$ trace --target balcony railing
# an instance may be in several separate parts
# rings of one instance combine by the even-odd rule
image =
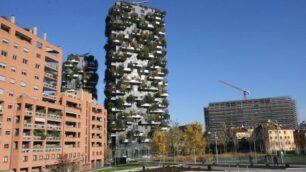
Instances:
[[[45,93],[43,93],[43,97],[49,99],[56,100],[56,96],[47,94]]]
[[[32,124],[28,123],[24,123],[24,128],[31,128],[32,126]]]
[[[52,69],[57,71],[58,67],[57,65],[49,64],[51,63],[46,63],[46,66]]]
[[[61,126],[57,125],[48,125],[48,129],[50,129],[61,130]]]
[[[40,124],[36,124],[33,126],[37,129],[44,129],[45,127],[45,125]]]
[[[58,121],[61,120],[61,116],[60,115],[48,114],[48,119],[53,119]]]
[[[44,82],[44,87],[53,88],[51,89],[56,89],[57,88],[56,85],[54,85]]]
[[[62,139],[59,137],[48,136],[47,138],[46,136],[46,140],[49,141],[60,141]]]
[[[32,116],[33,114],[33,112],[31,111],[26,110],[25,115],[28,116]]]
[[[35,112],[36,116],[40,117],[44,117],[46,115],[42,112],[36,112],[36,114]]]
[[[45,77],[47,77],[53,79],[57,79],[56,76],[50,73],[45,73]]]
[[[31,136],[27,135],[24,135],[23,138],[24,141],[28,141],[31,140]]]

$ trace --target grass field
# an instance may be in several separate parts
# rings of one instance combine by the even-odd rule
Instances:
[[[121,165],[116,167],[116,171],[121,170],[125,170],[141,167],[141,165],[139,164],[127,164],[125,165]],[[115,171],[115,168],[113,167],[106,167],[105,169],[101,169],[94,171],[97,172],[111,172]]]

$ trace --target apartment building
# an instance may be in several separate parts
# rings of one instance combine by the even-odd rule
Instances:
[[[232,101],[221,102],[209,103],[208,107],[204,108],[204,112],[206,127],[206,131],[215,132],[222,132],[222,125],[226,124],[226,126],[231,127],[239,127],[243,126],[248,127],[254,127],[260,124],[266,123],[268,120],[275,121],[277,120],[279,124],[293,129],[297,127],[297,121],[295,101],[290,97],[274,97],[270,98],[265,98],[244,100]]]
[[[79,169],[86,169],[98,167],[103,164],[103,157],[106,140],[106,110],[94,101],[90,93],[81,90],[73,92],[60,93],[62,56],[62,52],[61,48],[52,44],[47,41],[47,34],[44,34],[43,38],[37,37],[37,28],[28,29],[20,27],[15,24],[15,18],[13,15],[9,20],[4,17],[0,17],[0,49],[1,53],[0,58],[0,162],[0,171],[39,171],[58,163],[58,159],[62,155],[67,156],[71,162],[77,164]]]
[[[256,149],[261,151],[262,152],[271,153],[275,153],[281,151],[295,151],[296,147],[294,135],[294,129],[292,129],[288,128],[276,123],[269,121],[268,123],[262,124],[255,128],[252,136],[255,141],[256,145]]]
[[[106,54],[105,89],[105,102],[109,114],[108,119],[108,128],[109,134],[116,157],[125,157],[129,159],[133,159],[147,157],[150,153],[150,141],[154,128],[159,127],[162,129],[166,129],[168,125],[169,113],[167,109],[169,104],[167,99],[168,95],[166,88],[168,84],[166,76],[168,72],[167,68],[166,51],[165,24],[164,20],[166,13],[161,10],[123,1],[118,1],[109,10],[106,20],[106,29],[105,33],[108,39],[105,46]]]

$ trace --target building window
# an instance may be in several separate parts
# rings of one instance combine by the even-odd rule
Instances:
[[[39,64],[35,64],[35,68],[38,69],[39,69],[40,65]]]
[[[25,48],[22,50],[26,53],[29,53],[29,49]]]
[[[13,46],[15,46],[13,47],[17,49],[19,46],[19,45],[15,43]]]
[[[33,161],[36,161],[37,159],[37,155],[33,155]]]
[[[11,117],[7,117],[7,121],[6,119],[7,122],[11,122]]]
[[[49,155],[46,155],[45,160],[49,160]]]
[[[0,68],[5,69],[6,68],[6,64],[2,63],[0,63]]]
[[[7,56],[7,52],[3,50],[1,52],[2,57],[3,56]]]
[[[3,89],[0,88],[0,95],[3,95]]]
[[[11,103],[9,106],[8,104],[8,109],[12,109],[13,107],[13,105]]]
[[[24,70],[22,70],[21,74],[25,76],[27,75],[27,72]]]
[[[13,60],[17,60],[17,55],[14,55],[12,56]]]
[[[3,162],[4,163],[8,163],[8,156],[4,156],[3,159],[2,163]]]
[[[16,67],[11,67],[11,71],[14,72],[16,72]]]
[[[14,96],[14,92],[13,91],[9,91],[8,95],[9,93],[9,96],[13,97],[11,96]]]
[[[28,160],[28,156],[23,156],[22,160],[25,162],[29,161]]]
[[[9,144],[4,144],[4,148],[7,149],[9,148]]]
[[[27,59],[23,59],[23,63],[26,64],[28,63],[28,60]]]
[[[37,80],[39,80],[39,76],[37,75],[36,74],[34,78]]]
[[[39,160],[43,160],[43,155],[40,155],[39,158]]]
[[[0,81],[5,81],[5,77],[0,75]]]
[[[8,130],[6,130],[5,133],[5,135],[10,135],[10,131]]]
[[[11,77],[10,82],[11,84],[15,84],[16,80],[12,78]]]
[[[26,83],[24,82],[20,82],[20,86],[22,87],[26,87]]]
[[[36,56],[37,58],[41,58],[41,55],[37,53]]]
[[[34,91],[35,90],[39,90],[38,86],[34,85],[36,86],[33,86]]]
[[[9,40],[4,38],[3,40],[2,38],[2,42],[5,44],[9,44]]]

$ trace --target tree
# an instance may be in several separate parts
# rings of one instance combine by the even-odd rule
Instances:
[[[52,172],[65,172],[70,171],[72,172],[76,170],[76,164],[75,164],[68,159],[67,155],[61,155],[58,160],[57,164],[46,167]]]
[[[175,122],[174,124],[173,122],[171,129],[169,131],[168,136],[170,144],[170,149],[173,153],[174,160],[175,162],[175,156],[179,154],[179,150],[181,149],[182,145],[183,137],[183,133],[179,128],[179,124]]]
[[[187,125],[185,130],[184,133],[183,139],[186,152],[190,154],[193,153],[193,154],[195,158],[195,163],[197,155],[200,155],[204,154],[205,146],[206,146],[206,142],[204,139],[202,131],[202,125],[199,123],[193,123],[188,125]]]
[[[167,136],[167,133],[163,131],[159,130],[161,129],[156,129],[153,134],[152,141],[152,150],[157,154],[160,156],[165,156],[167,154],[169,146],[168,148],[168,146],[169,140]]]

